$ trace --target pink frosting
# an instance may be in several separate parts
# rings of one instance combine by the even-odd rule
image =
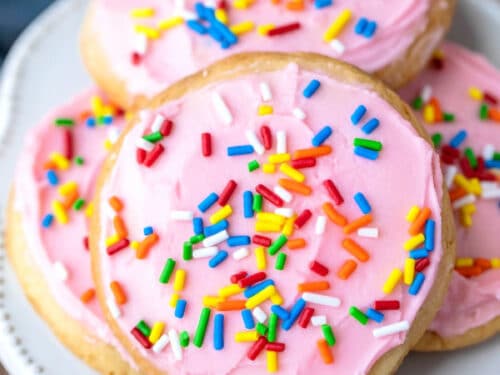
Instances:
[[[167,85],[200,69],[207,64],[233,53],[251,51],[303,51],[320,53],[339,58],[371,72],[381,69],[400,57],[412,43],[416,35],[423,31],[427,24],[426,14],[431,0],[386,0],[382,1],[348,0],[335,0],[333,5],[319,10],[306,0],[306,10],[300,12],[286,11],[284,2],[275,6],[268,1],[256,1],[247,10],[236,10],[228,0],[230,26],[250,19],[255,25],[274,24],[278,26],[299,21],[302,29],[288,34],[270,38],[258,34],[255,30],[240,36],[237,44],[225,51],[207,35],[200,36],[184,25],[175,27],[163,33],[159,39],[151,41],[141,64],[134,66],[131,61],[137,35],[134,30],[134,25],[139,24],[156,27],[159,21],[172,17],[176,12],[176,4],[184,4],[191,12],[196,1],[153,0],[148,2],[127,0],[96,0],[92,28],[97,34],[110,65],[118,77],[124,80],[130,93],[150,96],[160,91]],[[323,40],[323,34],[342,10],[351,8],[353,16],[338,38],[346,48],[341,55]],[[369,39],[354,33],[354,27],[361,16],[376,21],[377,29],[373,38]],[[130,16],[131,9],[149,6],[156,10],[153,18],[135,19]]]
[[[481,155],[484,146],[491,143],[498,152],[500,145],[498,124],[492,121],[480,121],[478,114],[480,103],[470,98],[468,91],[470,87],[475,86],[500,98],[500,90],[498,84],[500,80],[500,72],[481,56],[452,43],[446,43],[442,48],[445,55],[444,69],[440,70],[429,68],[421,74],[417,80],[401,91],[402,97],[412,101],[424,85],[432,86],[432,95],[439,99],[444,110],[455,114],[457,120],[452,123],[437,124],[427,127],[431,133],[438,132],[443,133],[443,141],[447,142],[460,130],[464,129],[469,133],[463,147],[471,147],[475,153]],[[480,326],[500,314],[500,269],[486,271],[479,276],[468,279],[455,272],[447,299],[432,325],[431,329],[443,336],[452,336],[461,334],[472,328]],[[467,229],[457,224],[457,257],[489,258],[498,258],[498,224],[500,220],[498,201],[493,199],[483,200],[479,199],[476,203],[477,210],[473,217],[473,226]]]
[[[238,186],[230,202],[233,208],[229,229],[230,235],[254,234],[254,219],[243,219],[242,196],[244,190],[253,190],[258,183],[275,187],[278,176],[265,174],[260,170],[249,173],[246,164],[255,158],[264,163],[275,148],[259,158],[257,154],[235,157],[226,156],[226,147],[246,143],[244,130],[258,130],[265,122],[274,134],[281,129],[287,132],[288,151],[311,146],[311,137],[326,124],[331,124],[334,133],[326,142],[333,147],[333,154],[319,159],[315,169],[303,170],[315,192],[309,197],[295,196],[291,203],[285,205],[300,213],[305,207],[313,211],[313,218],[292,237],[304,237],[309,245],[303,250],[282,250],[289,255],[284,271],[275,271],[273,258],[268,256],[267,275],[274,280],[285,301],[284,307],[289,308],[299,296],[296,285],[300,282],[327,279],[332,288],[322,293],[341,298],[341,306],[336,308],[313,305],[316,315],[326,315],[337,337],[337,343],[332,349],[336,361],[332,366],[323,364],[315,343],[323,336],[319,327],[300,328],[296,325],[289,331],[279,331],[278,340],[287,344],[285,352],[279,354],[280,374],[326,374],[332,371],[341,374],[364,374],[384,353],[405,341],[406,333],[379,338],[373,338],[372,330],[380,326],[372,321],[365,327],[349,316],[348,309],[353,305],[365,311],[376,299],[401,299],[402,309],[386,313],[384,325],[403,320],[412,322],[424,302],[436,277],[437,266],[442,255],[440,204],[442,195],[439,159],[430,145],[417,135],[413,127],[391,106],[367,88],[344,84],[321,74],[304,71],[292,64],[282,71],[246,76],[209,86],[162,106],[158,110],[174,122],[172,134],[162,142],[167,150],[150,170],[135,161],[136,141],[149,127],[156,112],[145,110],[141,115],[141,120],[125,137],[112,171],[103,185],[100,204],[102,236],[99,241],[100,270],[106,298],[114,298],[107,286],[111,280],[119,280],[128,295],[128,303],[121,307],[121,316],[115,321],[126,334],[142,319],[152,326],[155,321],[166,321],[167,329],[186,330],[192,336],[197,325],[204,295],[216,295],[219,288],[228,285],[230,275],[242,270],[254,273],[256,268],[252,244],[250,256],[238,262],[230,255],[236,250],[223,243],[218,247],[230,253],[227,260],[215,269],[208,268],[208,259],[195,259],[185,263],[182,258],[182,243],[192,235],[192,223],[175,221],[170,218],[172,210],[190,210],[200,217],[197,205],[211,192],[220,193],[229,179],[237,180]],[[252,362],[245,355],[251,344],[234,342],[234,332],[245,330],[239,312],[225,312],[225,348],[215,352],[212,342],[214,310],[201,350],[191,344],[183,350],[184,360],[176,362],[170,347],[157,354],[144,348],[130,335],[130,343],[137,352],[160,370],[178,374],[250,374],[265,370],[265,352]],[[362,238],[355,234],[351,236],[371,254],[371,260],[361,264],[346,282],[338,278],[336,272],[344,261],[352,258],[339,244],[346,237],[341,228],[329,221],[322,237],[314,234],[315,223],[324,202],[330,199],[321,183],[326,177],[334,180],[345,201],[338,209],[351,220],[363,215],[352,198],[357,191],[363,192],[371,204],[375,218],[372,225],[380,229],[381,236],[377,239]],[[408,235],[405,214],[415,204],[432,208],[436,222],[436,248],[431,256],[433,262],[425,272],[427,279],[418,296],[411,296],[401,284],[387,297],[382,291],[382,286],[393,267],[401,268],[407,255],[402,246]],[[152,226],[161,239],[144,260],[137,260],[132,249],[126,249],[111,256],[107,256],[104,238],[114,233],[107,200],[112,194],[121,197],[125,207],[121,214],[128,226],[131,240],[142,240],[144,226]],[[361,102],[369,109],[364,121],[373,116],[380,118],[381,125],[369,138],[381,140],[385,144],[377,161],[370,161],[353,155],[353,139],[365,135],[349,119],[352,112]],[[168,301],[173,292],[172,280],[167,286],[157,281],[168,257],[177,259],[177,267],[187,270],[186,287],[180,294],[188,303],[184,319],[175,318]],[[274,114],[264,117],[257,116],[256,109],[260,102],[259,82],[267,82],[273,94]],[[235,118],[230,126],[222,124],[210,97],[214,91],[221,94]],[[208,158],[201,157],[200,134],[207,131],[213,135],[213,155]],[[308,263],[315,259],[331,269],[326,279],[310,271]],[[322,85],[310,100],[302,97],[302,90],[312,79],[318,79]],[[297,106],[304,110],[308,119],[300,121],[290,113]],[[274,207],[265,201],[264,210],[273,212]],[[208,213],[205,219],[219,208],[212,207]],[[264,303],[263,309],[269,313],[269,303]]]

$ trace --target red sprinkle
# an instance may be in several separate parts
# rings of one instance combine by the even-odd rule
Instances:
[[[316,158],[314,158],[310,157],[312,158],[307,158],[292,160],[290,163],[292,167],[296,169],[300,169],[314,167],[316,164]]]
[[[253,235],[252,240],[253,243],[264,247],[268,247],[272,244],[272,240],[271,238],[259,235],[255,234],[257,235]]]
[[[237,186],[237,184],[234,180],[230,180],[227,184],[219,197],[218,203],[221,207],[226,205]]]
[[[256,273],[248,276],[238,281],[238,285],[242,288],[245,288],[255,284],[266,279],[267,276],[265,272],[258,272]]]
[[[202,133],[201,137],[202,147],[202,155],[206,157],[210,156],[212,153],[211,133]]]
[[[142,58],[140,54],[136,52],[133,52],[131,55],[131,63],[134,65],[139,65],[141,62]]]
[[[275,193],[265,186],[261,184],[260,184],[256,186],[256,191],[263,196],[263,198],[267,200],[272,204],[278,207],[282,207],[284,205],[284,201],[277,195]]]
[[[460,155],[460,151],[457,149],[448,145],[443,145],[441,149],[443,155],[444,154],[448,155],[451,157],[455,159],[459,157]]]
[[[466,157],[462,157],[459,162],[459,164],[465,177],[470,178],[471,178],[475,177],[475,173],[471,166],[469,161]]]
[[[415,270],[416,272],[420,272],[424,270],[429,264],[430,266],[430,261],[428,257],[426,257],[418,260],[415,265]]]
[[[307,328],[308,324],[309,324],[310,320],[314,313],[314,308],[309,307],[305,307],[307,308],[304,308],[299,316],[298,321],[299,326],[300,326],[303,328]]]
[[[146,157],[147,153],[144,149],[138,148],[137,147],[136,154],[136,159],[138,163],[139,164],[143,164]]]
[[[263,125],[260,129],[260,133],[264,147],[266,150],[270,150],[272,147],[272,135],[270,129],[267,125]]]
[[[379,310],[398,310],[400,307],[400,302],[397,300],[378,300],[374,302],[374,309]]]
[[[323,182],[323,184],[327,190],[331,198],[334,200],[335,204],[340,205],[345,201],[339,192],[336,186],[333,182],[332,180],[328,179]]]
[[[265,347],[266,350],[270,351],[279,352],[283,352],[285,349],[285,343],[277,342],[268,342]]]
[[[486,90],[483,94],[483,99],[487,102],[493,105],[497,105],[498,104],[498,100],[495,96],[488,92]]]
[[[131,330],[131,333],[135,338],[144,348],[148,349],[152,347],[152,343],[135,327]]]
[[[312,213],[309,209],[305,209],[297,218],[294,223],[294,225],[296,229],[299,229],[312,217]]]
[[[264,336],[260,336],[256,342],[251,346],[247,353],[247,357],[251,360],[255,360],[262,350],[266,347],[267,341],[267,340]]]
[[[144,160],[144,165],[147,167],[151,167],[156,161],[164,151],[165,149],[162,144],[158,143],[157,142],[152,150],[148,153],[147,154],[145,159]]]
[[[273,28],[267,32],[267,36],[271,37],[274,36],[280,35],[296,30],[300,28],[300,23],[298,22],[294,22],[288,24]]]
[[[83,243],[85,250],[87,250],[88,252],[89,248],[89,240],[88,236],[85,236],[83,239]]]
[[[128,239],[123,239],[112,245],[107,248],[107,253],[108,255],[112,255],[128,247],[130,243]]]
[[[235,284],[246,277],[247,277],[248,273],[245,271],[241,271],[237,273],[230,276],[230,281]]]
[[[322,276],[326,276],[329,272],[329,270],[327,267],[320,263],[316,261],[311,261],[309,264],[309,266],[310,270]]]
[[[166,118],[160,128],[160,133],[165,137],[169,136],[173,127],[173,123],[171,120],[167,119]]]
[[[74,155],[73,149],[73,135],[70,129],[64,129],[64,156],[68,159],[72,159]]]

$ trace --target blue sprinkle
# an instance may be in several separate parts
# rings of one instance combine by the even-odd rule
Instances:
[[[243,194],[243,199],[244,217],[247,218],[251,218],[254,216],[253,209],[253,193],[250,191],[245,191]]]
[[[368,25],[369,21],[365,18],[363,17],[359,19],[355,26],[355,33],[360,35],[364,34],[365,30]]]
[[[378,119],[376,118],[372,118],[364,125],[363,126],[361,130],[366,134],[370,134],[376,129],[377,129],[380,123]]]
[[[312,144],[315,148],[320,146],[331,136],[332,132],[332,128],[328,125],[327,125],[321,129],[318,133],[316,133],[312,139]]]
[[[238,39],[238,37],[225,25],[214,18],[211,22],[211,26],[222,34],[224,41],[224,42],[228,44],[228,47],[232,45],[237,43]]]
[[[147,236],[152,234],[153,232],[153,228],[152,226],[148,226],[144,228],[143,231],[144,236]]]
[[[199,217],[194,217],[192,223],[193,221],[193,233],[196,235],[203,234],[204,230],[203,219]]]
[[[359,192],[354,195],[354,199],[356,203],[362,212],[363,214],[367,214],[371,212],[371,207],[368,201],[364,195],[360,192]]]
[[[227,148],[227,155],[230,156],[237,156],[242,155],[251,154],[255,151],[254,150],[253,146],[249,145],[243,145],[239,146],[231,146]]]
[[[363,35],[367,38],[371,38],[375,34],[377,27],[377,23],[374,21],[369,21],[364,30]]]
[[[352,114],[351,117],[351,121],[353,125],[357,125],[361,120],[365,114],[367,110],[365,106],[360,104]]]
[[[58,185],[59,181],[59,180],[55,171],[53,170],[48,170],[46,174],[48,181],[50,185],[54,186]]]
[[[409,257],[413,259],[420,259],[424,258],[428,256],[428,252],[426,249],[422,248],[421,249],[417,249],[409,251]]]
[[[183,318],[184,316],[185,311],[187,303],[187,301],[183,299],[179,299],[176,304],[175,311],[175,317],[179,318]]]
[[[215,234],[220,232],[228,228],[229,224],[227,220],[225,219],[223,220],[222,220],[217,223],[210,226],[206,226],[204,229],[204,234],[207,238],[208,237]]]
[[[271,307],[271,311],[277,315],[280,319],[285,320],[289,319],[290,315],[290,312],[282,307],[278,305],[272,305]]]
[[[111,125],[113,122],[113,117],[111,116],[104,116],[103,119],[103,123],[106,125]]]
[[[431,219],[428,219],[425,226],[425,246],[426,250],[430,251],[434,250],[435,244],[435,221]]]
[[[282,329],[286,330],[286,331],[290,329],[293,325],[297,319],[304,308],[306,304],[305,300],[301,298],[299,298],[291,309],[289,318],[282,323]]]
[[[212,26],[208,29],[208,34],[216,41],[221,43],[222,42],[224,41],[224,37],[220,30]]]
[[[210,268],[214,268],[221,264],[224,260],[226,260],[228,256],[228,252],[224,250],[219,250],[209,261],[209,266]]]
[[[419,272],[415,275],[415,277],[413,281],[408,290],[409,294],[412,295],[417,295],[425,279],[425,275],[423,273]]]
[[[262,290],[271,285],[275,285],[274,281],[272,279],[268,279],[245,289],[243,293],[245,298],[249,298],[253,296]]]
[[[194,10],[195,10],[199,18],[203,20],[208,20],[208,12],[209,8],[206,7],[203,3],[199,2],[196,2],[194,6]]]
[[[199,22],[195,20],[188,20],[186,23],[187,26],[198,34],[203,35],[208,33],[208,29],[205,26]]]
[[[214,329],[213,344],[215,349],[218,350],[222,350],[224,347],[224,315],[220,313],[219,313],[215,315],[214,322]]]
[[[377,151],[371,150],[370,149],[359,146],[356,146],[354,149],[354,153],[359,156],[370,160],[375,160],[377,159],[379,154]]]
[[[253,329],[255,326],[255,322],[252,313],[249,309],[243,309],[241,312],[242,320],[243,318],[244,325],[246,329]]]
[[[206,212],[212,205],[216,203],[219,198],[217,194],[215,192],[211,192],[202,202],[199,203],[198,208],[202,213]]]
[[[303,91],[303,96],[306,98],[311,98],[318,89],[320,87],[320,83],[318,80],[314,79],[312,80],[311,80],[307,86]]]
[[[365,314],[369,317],[368,318],[378,323],[381,323],[384,319],[384,314],[380,312],[377,310],[370,308],[368,308]]]
[[[239,246],[246,245],[250,244],[251,241],[250,236],[241,235],[239,236],[230,236],[227,240],[227,245],[233,247]]]
[[[87,117],[86,123],[87,127],[91,127],[89,128],[95,127],[96,123],[95,118],[91,117],[89,117],[88,119]]]
[[[50,227],[53,221],[54,217],[52,214],[47,214],[42,220],[42,225],[45,229],[46,228]]]
[[[467,133],[465,130],[461,130],[453,137],[449,143],[450,146],[454,148],[458,148],[463,142],[466,138],[467,137]]]
[[[332,0],[315,0],[314,4],[316,9],[319,9],[330,6],[334,3],[333,2]]]
[[[500,160],[489,160],[485,161],[485,167],[488,169],[500,169]]]

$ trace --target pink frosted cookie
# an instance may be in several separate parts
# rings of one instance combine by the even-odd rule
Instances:
[[[376,75],[394,87],[399,87],[407,82],[423,68],[448,28],[454,11],[455,0],[285,0],[281,1],[257,0],[218,0],[203,2],[188,0],[93,0],[83,28],[81,47],[84,60],[91,74],[101,87],[124,107],[128,107],[144,98],[153,96],[172,83],[187,75],[192,74],[210,63],[234,53],[251,51],[314,52],[341,59]]]
[[[318,55],[259,53],[232,56],[170,87],[154,99],[150,107],[141,111],[104,166],[99,181],[90,239],[98,296],[113,332],[136,360],[142,372],[150,374],[251,374],[277,371],[283,374],[362,374],[386,374],[395,371],[407,351],[420,338],[443,298],[453,262],[453,233],[451,211],[443,190],[439,159],[411,111],[392,91],[353,67]],[[119,281],[129,300],[119,306],[109,282]],[[118,220],[126,224],[128,236],[116,238]],[[411,206],[413,217],[404,220]]]
[[[498,243],[498,227],[500,220],[500,71],[494,68],[482,57],[454,44],[446,43],[433,62],[417,81],[402,90],[402,97],[413,102],[413,106],[418,109],[440,153],[457,223],[457,260],[449,293],[441,310],[418,348],[424,350],[436,350],[451,349],[468,345],[484,340],[500,330],[500,251]]]
[[[119,353],[126,354],[112,336],[98,304],[91,275],[87,236],[88,232],[87,222],[92,210],[92,201],[96,175],[109,147],[115,142],[125,120],[114,107],[103,104],[95,90],[81,95],[48,115],[28,135],[18,163],[7,216],[7,248],[10,261],[27,296],[37,311],[65,345],[86,362],[102,373],[129,374],[135,373]]]

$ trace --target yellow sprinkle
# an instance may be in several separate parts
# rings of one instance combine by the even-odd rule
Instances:
[[[280,294],[276,291],[276,293],[272,295],[271,295],[270,299],[272,303],[273,304],[277,305],[281,305],[285,302],[284,301]]]
[[[173,293],[170,298],[169,303],[170,306],[174,308],[176,307],[177,301],[178,301],[180,297],[179,294],[175,293]]]
[[[287,219],[286,220],[281,233],[288,237],[290,237],[293,235],[294,231],[294,224],[296,217],[296,215],[293,215],[293,216]]]
[[[253,30],[255,26],[254,22],[250,21],[244,21],[242,22],[231,26],[230,29],[235,35],[240,35],[249,32]]]
[[[152,39],[158,39],[160,35],[160,34],[159,30],[149,26],[139,24],[134,26],[135,33],[136,32],[145,35],[147,38]]]
[[[271,233],[272,232],[280,232],[282,228],[282,225],[278,223],[267,222],[257,221],[255,224],[255,231],[260,232],[267,232]]]
[[[52,201],[52,209],[55,217],[58,223],[63,225],[68,223],[68,216],[64,207],[60,201],[56,200]]]
[[[174,291],[182,291],[184,287],[186,276],[186,271],[182,269],[178,269],[175,274],[174,285]]]
[[[119,235],[115,233],[115,234],[112,235],[106,238],[105,243],[106,247],[107,247],[111,246],[119,241],[120,241],[120,239]]]
[[[164,31],[172,28],[183,23],[184,21],[182,17],[178,16],[174,16],[163,20],[159,22],[158,27],[159,31]]]
[[[462,213],[460,216],[460,222],[462,226],[468,228],[472,226],[472,217],[471,215],[466,213]]]
[[[394,289],[397,285],[401,279],[403,273],[400,269],[396,268],[391,271],[391,272],[384,285],[382,289],[385,294],[391,294]]]
[[[260,271],[266,270],[267,267],[266,254],[264,247],[259,246],[254,250],[256,262],[257,269]]]
[[[469,180],[471,189],[471,193],[476,194],[474,195],[480,196],[482,193],[482,188],[480,182],[478,178],[473,178]]]
[[[278,353],[275,351],[266,350],[267,366],[267,371],[270,373],[274,373],[278,371]]]
[[[112,140],[106,139],[104,142],[104,148],[106,151],[110,151],[113,145],[114,144],[110,141]]]
[[[253,0],[234,0],[233,2],[233,6],[234,8],[242,10],[243,9],[247,9],[253,2]]]
[[[102,117],[103,113],[103,103],[100,97],[98,96],[93,96],[91,99],[91,105],[92,111],[95,117]]]
[[[223,9],[220,8],[215,10],[215,18],[220,22],[226,25],[227,25],[228,21],[228,19],[227,12]]]
[[[470,182],[463,174],[457,173],[454,178],[454,183],[460,187],[461,187],[466,190],[469,194],[473,193],[474,188]]]
[[[203,303],[204,307],[208,307],[215,308],[218,303],[224,301],[225,299],[225,298],[218,296],[212,296],[208,295],[203,297]]]
[[[134,240],[135,241],[131,241],[130,246],[133,250],[137,250],[139,246],[139,242]]]
[[[262,25],[259,25],[257,29],[258,34],[262,36],[266,36],[269,31],[275,28],[275,25],[273,24],[266,24]]]
[[[85,216],[89,218],[93,215],[94,206],[93,202],[90,202],[87,206],[85,210]]]
[[[236,332],[234,338],[235,342],[239,343],[244,342],[253,342],[258,340],[259,335],[257,331],[243,331],[239,332]]]
[[[470,203],[465,205],[461,208],[461,210],[462,214],[469,215],[473,215],[476,211],[476,206],[474,203]]]
[[[52,152],[50,156],[50,160],[54,162],[59,170],[66,170],[68,169],[70,165],[70,161],[63,155],[59,153],[55,152]]]
[[[165,323],[158,321],[159,322],[155,322],[151,330],[151,332],[149,336],[149,341],[154,344],[158,341],[162,334],[163,334],[165,326]]]
[[[256,307],[264,302],[269,299],[272,295],[276,293],[276,288],[272,285],[270,285],[253,296],[247,299],[245,305],[246,309],[252,309]]]
[[[423,233],[419,233],[419,234],[412,237],[405,242],[403,247],[404,247],[405,250],[409,251],[414,249],[420,245],[425,241],[425,237]]]
[[[492,258],[490,261],[492,268],[500,268],[500,258]]]
[[[285,217],[274,213],[268,212],[258,212],[256,215],[256,219],[259,221],[266,222],[277,223],[281,225],[285,224],[286,219]]]
[[[470,87],[468,91],[471,98],[478,101],[482,101],[484,96],[482,91],[479,88],[475,87]]]
[[[455,262],[455,266],[458,267],[470,267],[474,265],[474,259],[470,257],[464,257],[462,258],[457,258]]]
[[[67,196],[77,191],[78,189],[78,184],[74,181],[69,181],[63,184],[58,187],[58,193],[63,196]]]
[[[352,15],[351,9],[344,9],[334,21],[330,25],[325,32],[322,39],[326,42],[329,42],[336,38],[342,31],[346,25],[349,21]]]
[[[273,113],[273,108],[271,105],[265,104],[260,104],[258,108],[258,114],[259,116],[263,116],[268,115]]]
[[[411,223],[415,221],[416,218],[420,212],[420,208],[417,206],[413,206],[409,211],[406,217],[406,220]]]
[[[232,207],[228,204],[223,207],[210,216],[209,220],[211,224],[215,224],[224,219],[228,217],[232,214]]]
[[[263,164],[263,172],[267,174],[274,174],[276,170],[276,168],[275,164],[268,163],[264,163],[266,164]]]
[[[423,118],[426,123],[431,124],[435,122],[435,110],[433,106],[429,104],[428,104],[424,106],[423,113]]]
[[[241,288],[238,284],[230,284],[218,290],[218,296],[226,298],[235,295],[240,294],[244,289],[245,288]]]
[[[284,163],[280,165],[280,171],[287,176],[296,181],[302,183],[305,179],[305,175],[300,172],[286,163]]]
[[[411,285],[414,279],[415,271],[415,263],[416,263],[415,259],[409,258],[408,257],[405,261],[404,272],[404,283],[407,285]]]
[[[153,17],[155,14],[155,10],[152,8],[134,8],[136,9],[132,9],[131,14],[132,17],[137,18],[144,18]]]
[[[290,160],[291,158],[290,154],[288,153],[282,153],[280,154],[273,154],[268,157],[268,162],[273,164],[277,164],[286,162]]]
[[[103,106],[102,112],[103,116],[114,116],[115,114],[115,108],[111,106]]]

